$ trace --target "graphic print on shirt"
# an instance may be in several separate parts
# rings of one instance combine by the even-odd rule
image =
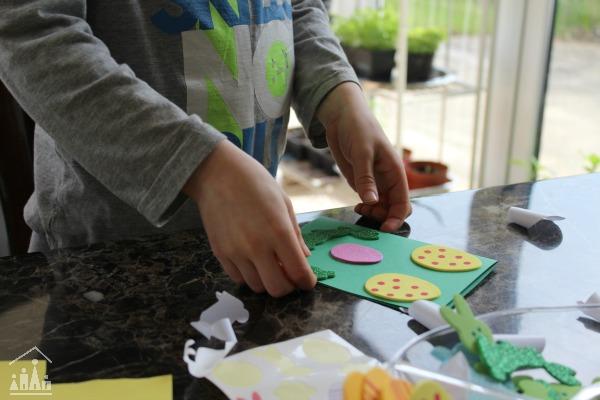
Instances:
[[[152,16],[152,23],[164,33],[181,35],[187,93],[187,112],[197,115],[223,133],[235,144],[267,167],[273,175],[276,171],[279,155],[284,143],[284,116],[289,108],[294,65],[293,36],[291,20],[292,16],[290,0],[169,0],[181,10],[179,14],[162,9]],[[255,32],[255,43],[251,42],[251,27]]]

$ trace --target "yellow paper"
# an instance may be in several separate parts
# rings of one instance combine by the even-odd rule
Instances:
[[[52,398],[52,396],[43,393],[49,393],[51,392],[43,389],[42,384],[46,369],[46,360],[35,360],[35,364],[30,360],[20,360],[13,362],[11,366],[9,361],[0,361],[0,399],[5,400],[11,399],[13,400],[17,399],[21,400],[34,399]],[[38,377],[35,383],[31,384],[34,377]],[[11,395],[11,393],[18,393],[18,395]],[[34,393],[34,395],[26,395],[29,393]]]
[[[135,400],[172,400],[172,375],[165,375],[160,376],[147,378],[134,378],[93,380],[77,383],[65,383],[52,385],[52,389],[53,395],[51,400],[79,400],[83,399],[90,400],[120,399]]]
[[[167,375],[145,378],[104,379],[87,381],[76,383],[47,383],[44,387],[44,379],[46,372],[46,360],[40,360],[35,366],[35,371],[31,360],[19,360],[10,365],[8,361],[0,361],[0,400],[29,400],[34,399],[39,400],[43,399],[54,400],[102,400],[107,399],[116,400],[120,399],[135,400],[172,400],[172,375]],[[31,383],[35,376],[39,377],[36,383]],[[41,387],[36,386],[38,381]]]

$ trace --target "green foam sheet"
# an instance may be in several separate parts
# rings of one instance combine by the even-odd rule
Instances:
[[[391,301],[372,296],[364,290],[364,284],[370,277],[382,273],[397,273],[415,276],[428,281],[438,286],[442,292],[441,296],[432,301],[441,305],[451,305],[453,295],[459,293],[465,296],[477,286],[492,270],[497,261],[488,258],[477,256],[482,262],[482,266],[476,270],[463,272],[444,272],[427,269],[419,266],[411,260],[411,253],[415,248],[429,244],[387,233],[379,232],[379,240],[363,240],[348,236],[333,239],[315,247],[308,259],[310,264],[326,270],[335,271],[335,277],[318,282],[323,285],[338,289],[375,302],[396,308],[409,306],[410,302]],[[384,256],[380,263],[368,265],[358,265],[341,262],[334,259],[329,255],[331,248],[342,243],[354,243],[374,248],[380,251]],[[302,227],[302,232],[306,233],[316,229],[334,229],[341,226],[354,226],[354,225],[327,218],[318,218]]]

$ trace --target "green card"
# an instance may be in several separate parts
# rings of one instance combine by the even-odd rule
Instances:
[[[474,289],[491,271],[497,261],[477,256],[482,261],[482,266],[474,270],[463,272],[445,272],[428,269],[419,266],[411,260],[411,254],[414,249],[428,244],[387,233],[379,232],[379,240],[361,240],[349,235],[333,239],[316,246],[308,259],[310,264],[326,270],[335,271],[335,277],[318,283],[338,289],[372,301],[393,307],[408,307],[411,302],[393,301],[372,296],[364,290],[365,282],[374,275],[385,273],[397,273],[414,276],[430,282],[438,286],[442,295],[433,301],[441,305],[450,305],[454,294],[460,293],[464,296]],[[373,248],[383,253],[383,260],[377,264],[363,265],[350,264],[335,260],[329,253],[332,247],[345,243],[354,243]],[[302,230],[303,234],[320,229],[334,229],[341,227],[354,225],[327,218],[319,218],[303,226]]]

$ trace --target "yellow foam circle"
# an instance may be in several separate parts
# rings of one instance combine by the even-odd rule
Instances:
[[[243,361],[225,360],[218,364],[212,371],[217,380],[226,385],[239,388],[244,388],[256,386],[262,380],[262,373],[260,369],[251,363]]]
[[[345,347],[337,343],[327,340],[315,338],[309,338],[304,340],[302,347],[306,356],[312,360],[324,364],[342,364],[348,362],[351,358],[350,351]]]
[[[316,389],[303,382],[297,381],[285,381],[280,384],[274,389],[274,394],[278,400],[309,400],[313,397],[316,392]]]
[[[394,273],[386,273],[376,275],[368,279],[365,284],[365,290],[370,294],[376,297],[383,298],[388,300],[397,301],[410,302],[423,299],[435,299],[441,295],[440,289],[435,285],[425,280],[412,276]]]
[[[452,272],[462,272],[478,269],[482,264],[480,259],[472,254],[445,246],[433,245],[426,245],[414,249],[411,255],[412,261],[425,268],[441,271]]]
[[[451,398],[441,385],[433,381],[421,381],[415,386],[413,391],[410,397],[410,400],[451,400]]]

